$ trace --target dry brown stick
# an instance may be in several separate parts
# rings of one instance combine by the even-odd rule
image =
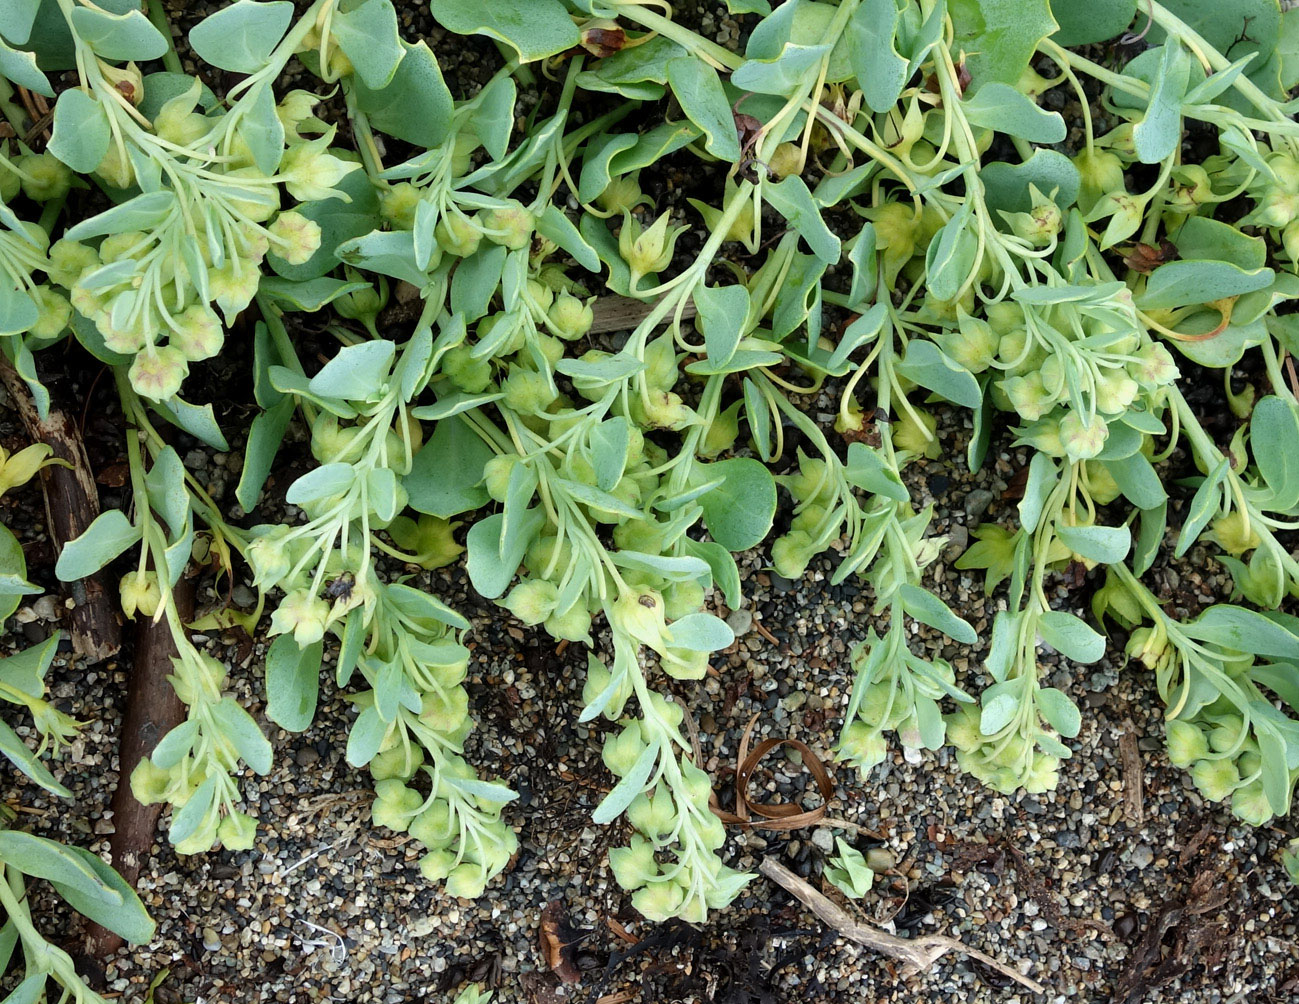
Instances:
[[[600,296],[593,306],[594,319],[589,334],[597,334],[633,330],[657,306],[658,301],[645,301],[618,295]],[[682,311],[682,319],[691,319],[696,315],[695,303],[691,300],[686,302]],[[665,319],[661,324],[667,324]]]
[[[1123,723],[1124,730],[1119,739],[1123,779],[1123,791],[1125,812],[1130,826],[1139,827],[1143,824],[1144,818],[1143,769],[1137,738],[1137,729],[1130,718]]]
[[[49,531],[56,549],[79,536],[100,513],[98,493],[82,439],[75,423],[68,413],[52,401],[46,418],[41,417],[27,385],[4,356],[0,356],[0,377],[28,434],[33,440],[49,445],[55,457],[67,461],[70,467],[55,465],[44,467],[41,472]],[[103,572],[64,585],[65,596],[70,600],[70,623],[74,651],[92,665],[112,656],[120,649],[120,631],[116,615],[115,593],[106,588]]]
[[[1037,993],[1045,993],[1045,987],[979,950],[967,946],[953,938],[937,935],[908,939],[899,938],[856,920],[845,911],[773,858],[769,857],[762,861],[759,870],[798,899],[823,922],[850,940],[900,961],[917,972],[930,969],[936,961],[948,952],[954,951],[976,959]]]
[[[128,685],[128,699],[119,741],[119,777],[111,805],[114,830],[110,840],[112,864],[133,888],[153,842],[163,804],[143,805],[134,798],[129,777],[141,760],[150,755],[161,738],[186,719],[185,708],[167,677],[174,671],[171,660],[179,654],[166,620],[156,622],[142,615],[137,621],[135,653]],[[89,925],[86,937],[86,954],[103,959],[123,945],[120,936],[96,924]],[[193,618],[195,597],[193,584],[183,577],[172,590],[180,620],[187,621]]]

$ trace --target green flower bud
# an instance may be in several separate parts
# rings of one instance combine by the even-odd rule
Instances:
[[[1051,199],[1043,195],[1034,185],[1030,184],[1029,190],[1033,205],[1030,212],[1013,212],[999,211],[1013,233],[1035,247],[1046,247],[1055,240],[1062,226],[1063,216],[1057,204]]]
[[[6,162],[0,161],[0,202],[9,203],[17,196],[21,189],[21,180],[18,174]]]
[[[742,402],[737,400],[729,407],[715,416],[702,437],[697,452],[698,456],[705,459],[713,459],[730,450],[738,437],[739,429],[738,415]]]
[[[396,778],[404,782],[409,780],[423,763],[424,755],[422,748],[416,744],[405,742],[375,755],[367,766],[374,781],[383,781]]]
[[[513,588],[503,604],[512,613],[527,626],[534,626],[543,622],[554,612],[558,595],[557,587],[552,583],[543,579],[529,579],[521,582]]]
[[[534,216],[518,202],[511,201],[503,207],[478,211],[478,219],[479,225],[488,240],[512,250],[517,250],[530,246],[536,223]]]
[[[420,860],[419,869],[424,878],[430,882],[437,883],[445,880],[456,866],[456,855],[449,850],[438,849],[427,854]]]
[[[1231,810],[1234,816],[1249,825],[1256,827],[1261,827],[1270,821],[1274,814],[1261,780],[1255,780],[1233,791],[1231,798]]]
[[[592,656],[588,656],[588,672],[582,694],[583,705],[590,705],[606,690],[612,681],[612,674],[599,660]],[[609,718],[616,718],[621,712],[632,691],[631,681],[624,674],[619,685],[604,710],[604,717]]]
[[[642,193],[636,178],[628,174],[613,179],[597,197],[596,202],[606,212],[615,214],[633,210],[637,205],[650,202]]]
[[[472,357],[470,347],[463,345],[452,347],[443,356],[441,362],[441,370],[459,390],[469,394],[483,393],[491,381],[492,373],[490,361],[486,359],[476,359]]]
[[[93,172],[111,187],[122,189],[128,188],[136,182],[134,168],[123,147],[117,142],[110,142],[106,152]],[[210,839],[207,846],[212,845]],[[213,834],[216,829],[212,826]]]
[[[903,410],[894,425],[893,438],[895,446],[914,456],[923,456],[929,459],[937,459],[942,453],[935,434],[937,418],[925,409],[913,406],[908,410]]]
[[[660,272],[670,264],[677,239],[686,227],[669,228],[670,213],[661,214],[649,228],[643,228],[640,222],[627,210],[623,210],[624,223],[619,236],[619,252],[631,271],[630,285],[634,291],[643,275]]]
[[[376,798],[372,805],[372,821],[377,826],[384,826],[399,832],[405,831],[425,800],[417,790],[408,787],[399,779],[393,778],[378,781],[375,785]]]
[[[1096,504],[1107,505],[1120,496],[1121,490],[1111,473],[1104,463],[1096,461],[1088,461],[1085,467],[1089,495]]]
[[[299,647],[304,648],[321,640],[330,614],[329,602],[305,589],[299,589],[287,593],[272,616],[270,634],[292,633],[295,641]]]
[[[209,292],[212,299],[222,311],[227,324],[232,324],[237,316],[248,306],[256,292],[260,281],[260,273],[256,265],[232,256],[221,268],[209,268],[208,277]]]
[[[1247,520],[1242,512],[1237,510],[1212,521],[1210,533],[1206,535],[1220,545],[1224,551],[1234,557],[1239,557],[1248,551],[1257,548],[1262,541],[1257,533],[1254,524]]]
[[[452,564],[465,549],[454,540],[453,532],[461,523],[452,523],[445,519],[423,514],[414,519],[400,515],[389,524],[387,531],[397,545],[415,555],[417,564],[429,570]]]
[[[621,777],[628,774],[644,750],[646,743],[642,736],[640,721],[633,719],[628,721],[617,735],[606,738],[602,750],[602,758],[607,768],[616,776]]]
[[[295,211],[289,210],[279,214],[267,231],[276,254],[290,265],[301,265],[307,262],[320,247],[322,232],[319,224]]]
[[[1106,369],[1101,371],[1095,390],[1095,399],[1097,410],[1106,415],[1116,415],[1126,411],[1137,398],[1140,388],[1136,380],[1132,379],[1124,369]]]
[[[583,642],[590,644],[590,630],[592,619],[590,612],[580,603],[576,603],[566,611],[553,613],[544,621],[544,628],[554,639],[574,642]]]
[[[1299,264],[1299,220],[1295,220],[1285,227],[1282,236],[1282,245],[1287,255],[1291,258],[1292,264]]]
[[[252,184],[238,187],[237,193],[232,193],[227,196],[227,204],[231,210],[244,217],[246,222],[254,224],[266,223],[278,210],[281,202],[280,188],[272,185],[256,184],[265,180],[259,169],[250,165],[226,170],[225,175],[232,185],[246,179]]]
[[[217,828],[217,838],[228,851],[249,851],[254,845],[258,821],[250,815],[239,811],[235,811],[223,818]]]
[[[478,248],[484,234],[476,223],[456,211],[452,211],[440,219],[435,229],[435,238],[440,247],[447,253],[460,257],[467,257],[473,254]]]
[[[677,915],[685,898],[685,889],[674,881],[654,881],[633,893],[632,906],[648,920],[658,922],[665,921]]]
[[[1180,768],[1187,768],[1196,762],[1207,757],[1209,753],[1208,742],[1203,732],[1192,723],[1174,719],[1166,723],[1166,742],[1170,763]]]
[[[128,371],[130,383],[137,394],[151,401],[165,401],[175,396],[188,373],[188,364],[181,352],[170,346],[146,348],[135,357]]]
[[[189,855],[207,852],[211,850],[217,839],[219,821],[214,810],[210,811],[198,828],[190,836],[174,845],[175,852],[179,855]]]
[[[654,848],[651,842],[639,836],[632,836],[628,847],[613,848],[609,852],[609,865],[617,882],[622,888],[632,891],[639,889],[655,879],[661,873],[654,856]]]
[[[828,472],[826,462],[822,459],[808,456],[799,449],[798,454],[799,473],[794,475],[781,476],[778,480],[789,492],[796,502],[828,504],[834,500],[834,490],[833,481]]]
[[[462,687],[453,687],[442,693],[427,693],[423,695],[420,719],[430,727],[439,732],[452,733],[466,722],[468,715],[468,695]]]
[[[466,862],[454,868],[446,879],[445,890],[450,895],[461,899],[476,900],[482,895],[486,885],[487,877],[482,865]]]
[[[517,358],[522,359],[527,358],[531,361],[530,355],[525,357],[524,348],[529,348],[541,354],[550,368],[553,369],[565,355],[564,343],[558,338],[539,331],[533,333],[526,346],[520,348]],[[550,410],[555,411],[554,405],[565,401],[569,403],[563,407],[571,407],[571,400],[560,394],[552,403]]]
[[[154,617],[162,601],[162,597],[156,573],[151,571],[142,572],[132,571],[123,576],[119,586],[120,600],[123,611],[128,618],[134,618],[137,612],[146,618]]]
[[[180,351],[186,360],[193,362],[212,358],[219,352],[224,340],[220,320],[210,308],[200,304],[194,304],[172,317],[169,345]]]
[[[1213,200],[1213,192],[1209,176],[1203,166],[1196,164],[1175,168],[1172,172],[1173,185],[1171,191],[1166,195],[1165,206],[1168,211],[1184,215],[1195,214],[1200,206]]]
[[[957,712],[945,717],[947,741],[959,750],[970,751],[977,749],[984,743],[979,724],[979,715],[968,705],[961,705]]]
[[[671,832],[676,823],[677,815],[676,808],[669,791],[665,785],[659,785],[654,795],[650,797],[645,794],[638,795],[627,808],[627,818],[634,828],[652,839],[657,839]]]
[[[68,167],[51,154],[47,153],[21,155],[17,160],[16,167],[27,177],[22,178],[21,186],[25,195],[37,202],[47,202],[63,197],[70,189],[73,175]]]
[[[492,457],[484,464],[484,484],[491,498],[498,502],[504,503],[507,494],[509,480],[515,465],[521,462],[515,455],[506,454]]]
[[[49,250],[46,272],[53,281],[66,288],[70,289],[75,285],[77,280],[86,270],[97,267],[100,263],[99,254],[94,248],[76,241],[62,239],[53,243]]]
[[[854,721],[845,728],[838,749],[837,758],[854,765],[865,771],[883,761],[887,754],[887,746],[879,732],[860,721]]]
[[[1094,148],[1090,148],[1082,151],[1072,159],[1080,174],[1081,184],[1078,202],[1080,209],[1085,213],[1090,211],[1095,203],[1106,193],[1122,189],[1124,184],[1122,161],[1112,152]]]
[[[589,302],[584,302],[579,298],[568,293],[560,293],[549,307],[548,319],[556,335],[570,341],[583,337],[589,332],[594,320],[593,309]]]
[[[423,199],[423,194],[419,188],[409,182],[401,181],[379,191],[379,205],[380,215],[396,229],[405,230],[414,230],[416,213],[419,204]]]
[[[972,316],[961,309],[957,310],[958,331],[946,333],[940,340],[941,346],[950,357],[970,372],[976,374],[984,372],[995,358],[1000,338],[987,321]]]
[[[1096,456],[1101,452],[1108,437],[1108,427],[1104,419],[1099,415],[1093,415],[1090,420],[1085,421],[1079,412],[1071,411],[1060,422],[1060,439],[1069,457],[1074,460],[1089,459]]]
[[[679,431],[695,423],[697,417],[695,412],[683,402],[680,396],[673,392],[658,390],[651,388],[647,396],[648,400],[637,394],[632,395],[631,410],[632,418],[642,426],[652,429],[664,429]]]
[[[778,538],[772,545],[771,553],[774,570],[784,578],[794,580],[802,577],[815,552],[813,541],[805,531],[793,531]]]
[[[747,196],[742,206],[730,223],[725,236],[726,241],[742,242],[751,240],[754,233],[755,212],[752,198]],[[726,214],[722,209],[709,205],[701,200],[690,198],[686,201],[700,213],[707,228],[711,231],[716,231],[721,225]],[[733,178],[727,177],[724,183],[723,203],[728,203],[737,196],[738,187]]]
[[[791,523],[791,529],[804,532],[814,539],[818,536],[819,530],[828,513],[826,507],[813,503],[800,506]]]
[[[662,668],[669,676],[679,680],[700,680],[705,678],[709,668],[710,652],[678,648],[668,648],[663,651],[661,659]]]
[[[1156,343],[1148,343],[1132,355],[1136,357],[1128,365],[1129,374],[1143,387],[1156,387],[1171,384],[1179,375],[1177,367],[1171,355],[1163,345]]]
[[[359,163],[346,161],[327,151],[336,131],[332,128],[320,138],[290,146],[285,152],[279,168],[279,175],[290,195],[299,202],[314,202],[343,197],[335,188],[347,175],[361,167]]]
[[[158,767],[146,756],[140,760],[130,775],[130,785],[133,796],[143,805],[151,805],[164,802],[172,782],[172,775],[170,771]]]
[[[1060,439],[1060,419],[1052,415],[1048,415],[1020,429],[1016,445],[1027,444],[1034,446],[1039,451],[1054,457],[1062,458],[1067,455]]]
[[[668,620],[675,620],[696,612],[702,608],[705,595],[704,587],[696,580],[673,582],[663,592],[665,616]]]
[[[544,374],[518,366],[510,365],[508,377],[501,383],[505,406],[514,411],[525,414],[534,414],[542,412],[556,399],[557,391]]]
[[[849,396],[844,406],[836,415],[833,427],[841,435],[860,432],[865,428],[866,422],[863,410],[854,396]]]
[[[1197,762],[1191,769],[1192,780],[1202,795],[1212,801],[1224,801],[1240,785],[1241,779],[1233,762],[1226,759],[1205,759]]]
[[[1031,373],[1026,376],[1014,376],[1004,379],[999,382],[1014,409],[1021,417],[1030,422],[1041,418],[1053,407],[1057,398],[1045,385],[1041,371]]]
[[[450,845],[459,835],[458,820],[449,803],[440,800],[434,802],[412,819],[407,830],[413,838],[430,848],[441,848]]]
[[[804,165],[802,151],[799,145],[792,142],[784,142],[779,144],[768,160],[767,167],[770,174],[778,179],[801,173]]]

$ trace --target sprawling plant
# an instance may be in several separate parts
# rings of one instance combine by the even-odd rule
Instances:
[[[893,739],[912,751],[954,745],[962,768],[999,791],[1053,789],[1082,717],[1067,688],[1043,685],[1044,667],[1100,661],[1112,622],[1166,704],[1169,753],[1205,793],[1255,825],[1289,812],[1299,757],[1299,620],[1279,609],[1299,591],[1299,563],[1286,540],[1299,524],[1299,411],[1292,358],[1299,336],[1286,302],[1299,296],[1299,131],[1286,93],[1299,79],[1290,39],[1299,23],[1269,0],[1143,3],[1140,44],[1104,50],[1136,17],[1135,3],[990,5],[968,0],[727,0],[749,29],[743,53],[704,38],[657,5],[611,0],[432,0],[431,14],[451,36],[486,36],[500,51],[499,69],[473,94],[447,80],[425,41],[402,39],[392,0],[230,3],[189,30],[190,51],[238,80],[221,96],[182,70],[164,23],[126,1],[22,0],[0,19],[0,75],[55,104],[43,148],[8,92],[0,105],[23,136],[0,154],[0,348],[45,408],[34,355],[68,330],[113,372],[126,423],[132,510],[107,512],[59,556],[58,575],[75,580],[121,559],[124,612],[164,622],[177,645],[174,683],[189,713],[130,777],[137,798],[171,804],[170,838],[182,852],[253,846],[257,825],[240,798],[242,767],[268,772],[273,749],[228,686],[224,663],[190,640],[173,592],[198,564],[232,579],[247,565],[261,602],[252,614],[215,610],[202,624],[254,628],[269,609],[265,714],[288,731],[310,725],[325,657],[356,705],[346,759],[375,778],[374,821],[418,840],[423,874],[470,898],[509,863],[518,840],[501,812],[515,795],[469,763],[468,621],[429,592],[424,572],[464,558],[472,587],[527,625],[589,650],[580,721],[608,720],[602,759],[617,780],[593,813],[597,824],[625,816],[634,833],[609,864],[645,917],[700,919],[734,899],[750,877],[724,864],[725,834],[670,680],[700,680],[735,637],[717,611],[744,602],[735,556],[769,537],[782,490],[793,504],[767,554],[776,573],[797,579],[820,554],[835,553],[831,582],[862,579],[874,598],[836,753],[868,778]],[[1014,525],[984,524],[955,566],[982,571],[996,605],[981,673],[966,677],[919,646],[919,624],[973,647],[979,634],[925,584],[946,543],[912,502],[903,468],[938,451],[934,401],[970,412],[969,468],[1004,436],[1028,456]],[[235,499],[262,520],[242,530],[184,467],[164,422],[226,451],[212,405],[186,402],[188,370],[225,350],[227,337],[249,338],[254,405]],[[1183,619],[1144,581],[1156,565],[1214,547],[1235,591]],[[284,489],[287,514],[261,497],[293,425],[307,431],[313,466]],[[709,182],[691,207],[654,206],[642,183],[682,164]],[[596,309],[611,293],[640,305],[618,338],[595,329]],[[1196,416],[1210,371],[1221,370],[1228,426]],[[845,844],[835,880],[861,894],[871,877]],[[1060,574],[1095,573],[1092,624]],[[829,393],[834,428],[818,426],[807,403]],[[5,595],[21,596],[25,571],[16,565]],[[1079,128],[1049,109],[1076,102]],[[295,58],[298,90],[276,89]],[[691,227],[702,236],[686,256],[677,241]]]

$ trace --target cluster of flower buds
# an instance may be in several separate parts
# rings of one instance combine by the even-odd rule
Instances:
[[[197,79],[191,88],[165,102],[157,117],[146,155],[166,159],[172,188],[148,187],[140,198],[149,206],[135,213],[142,229],[115,229],[95,247],[81,241],[105,232],[92,219],[50,248],[51,277],[71,291],[72,306],[95,324],[107,350],[134,358],[129,375],[136,393],[153,400],[166,400],[178,392],[191,364],[213,357],[224,343],[222,317],[227,325],[250,303],[258,288],[263,259],[270,253],[290,264],[303,264],[319,249],[320,225],[293,209],[281,209],[281,188],[301,203],[347,197],[335,187],[360,165],[331,153],[332,127],[310,138],[297,130],[319,128],[318,120],[294,111],[319,99],[294,91],[281,102],[280,113],[294,128],[286,129],[287,146],[276,172],[263,171],[245,137],[239,103],[222,118],[200,111],[201,85]],[[214,156],[218,140],[230,147],[228,155]]]
[[[1092,309],[1085,303],[1062,303],[1049,308],[1029,307],[1006,302],[989,309],[986,322],[963,318],[957,332],[946,335],[945,345],[957,351],[960,358],[974,363],[985,360],[991,338],[996,335],[996,356],[986,363],[1007,374],[992,383],[993,402],[1002,410],[1018,414],[1023,421],[1021,437],[1045,453],[1077,461],[1093,459],[1101,453],[1109,436],[1109,423],[1142,399],[1150,408],[1162,408],[1162,390],[1175,380],[1179,372],[1167,348],[1139,333],[1134,314],[1127,308],[1104,307]],[[1081,389],[1082,399],[1072,399]]]
[[[678,762],[666,753],[657,782],[631,801],[626,816],[637,832],[627,846],[609,851],[610,866],[619,884],[632,892],[632,905],[648,919],[658,921],[678,916],[693,922],[704,922],[708,911],[726,905],[749,877],[724,866],[715,853],[726,842],[723,822],[708,808],[713,786],[707,774],[684,758]],[[647,720],[623,719],[620,731],[605,740],[603,762],[616,777],[628,776],[653,742],[661,741],[659,727],[675,732],[684,718],[681,706],[651,693]],[[668,864],[662,860],[664,847],[676,845],[676,860]]]
[[[375,651],[362,657],[359,667],[376,687],[354,698],[365,714],[378,714],[386,724],[379,747],[367,764],[377,792],[371,815],[375,824],[408,833],[427,849],[420,863],[421,873],[431,882],[444,882],[451,895],[476,899],[489,879],[505,868],[517,848],[517,835],[500,817],[501,807],[515,795],[500,785],[483,782],[459,752],[472,727],[464,681],[468,670],[469,652],[444,625],[418,627],[408,621],[399,639],[390,626],[377,625]],[[394,687],[415,696],[393,701]],[[401,683],[393,684],[392,666],[397,666]],[[387,603],[381,603],[381,613],[387,613]]]
[[[1277,151],[1267,156],[1266,163],[1270,173],[1258,172],[1247,189],[1247,193],[1254,201],[1256,207],[1239,221],[1240,225],[1252,225],[1266,228],[1279,235],[1284,248],[1294,265],[1299,268],[1299,160],[1290,151]]]
[[[1166,721],[1166,742],[1170,762],[1189,771],[1195,786],[1206,799],[1218,802],[1230,800],[1232,813],[1243,822],[1257,827],[1266,824],[1274,814],[1263,785],[1261,756],[1258,744],[1247,723],[1235,709],[1216,709],[1216,704],[1200,711],[1191,721],[1176,718]]]
[[[981,734],[980,713],[975,705],[962,705],[955,713],[947,717],[947,738],[957,750],[957,762],[962,769],[995,790],[1009,795],[1021,788],[1031,794],[1054,790],[1059,780],[1060,757],[1037,748],[1036,737],[1015,731],[994,741]]]

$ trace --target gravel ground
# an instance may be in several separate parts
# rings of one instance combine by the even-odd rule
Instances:
[[[93,981],[127,1001],[143,1000],[152,979],[169,969],[153,998],[157,1003],[232,1001],[448,1002],[468,979],[496,988],[496,1001],[547,1004],[567,1000],[768,1002],[1029,1001],[1035,996],[963,957],[947,955],[929,973],[911,974],[826,932],[786,894],[762,878],[702,929],[639,922],[607,871],[606,849],[626,836],[620,826],[594,827],[588,817],[612,781],[599,758],[601,725],[575,725],[586,660],[578,645],[563,651],[474,596],[459,569],[425,575],[426,585],[472,619],[471,701],[479,727],[469,741],[469,760],[521,792],[505,814],[520,836],[519,858],[478,902],[456,901],[421,881],[413,846],[369,825],[370,778],[346,765],[341,752],[354,712],[325,669],[317,723],[306,733],[290,736],[265,720],[259,675],[265,639],[212,636],[209,650],[232,665],[232,686],[276,745],[276,766],[268,777],[245,776],[244,791],[263,821],[255,850],[177,858],[164,840],[156,844],[139,889],[160,928],[153,944],[86,967]],[[1296,824],[1247,830],[1203,799],[1163,754],[1161,715],[1150,673],[1124,664],[1120,637],[1111,660],[1087,669],[1046,667],[1050,684],[1066,689],[1084,709],[1084,725],[1056,792],[1002,797],[959,773],[950,753],[894,756],[865,778],[841,768],[829,814],[859,829],[737,833],[726,849],[728,864],[749,869],[771,855],[820,886],[820,869],[835,836],[849,837],[886,876],[851,910],[902,935],[948,934],[1046,983],[1049,1001],[1106,1001],[1128,973],[1156,968],[1171,981],[1136,999],[1206,1004],[1283,1002],[1299,996],[1297,904],[1277,857]],[[756,553],[742,561],[746,606],[726,615],[739,638],[702,683],[671,685],[697,717],[710,773],[735,764],[739,735],[757,713],[756,735],[799,737],[828,760],[851,683],[850,650],[872,625],[870,590],[856,582],[827,586],[836,558],[827,555],[796,583],[774,576]],[[16,784],[9,799],[27,828],[105,852],[129,649],[121,661],[90,668],[59,658],[49,681],[56,704],[88,725],[55,772],[76,798],[56,805],[31,784]],[[1002,496],[1028,457],[1004,446],[974,475],[963,466],[964,419],[948,414],[939,426],[946,459],[919,463],[908,472],[916,502],[935,504],[934,530],[954,541],[930,584],[984,636],[1002,598],[950,565],[978,521],[1011,521],[1013,504]],[[1195,548],[1182,565],[1157,567],[1148,578],[1173,608],[1192,610],[1229,592],[1216,565]],[[583,936],[577,959],[583,978],[566,994],[547,973],[537,941],[543,908],[556,900]],[[20,534],[37,580],[52,590],[39,492],[29,485],[0,501],[0,518]],[[90,450],[105,474],[118,459],[111,405],[86,380],[66,389],[88,405]],[[752,793],[755,799],[794,800],[812,786],[802,765],[776,756]],[[48,597],[25,607],[6,626],[5,647],[37,642],[57,626],[58,604]],[[231,498],[239,459],[189,448],[185,461],[217,498]],[[454,53],[438,49],[452,87],[490,74],[491,47],[458,42]],[[981,688],[981,651],[950,645],[922,627],[913,644],[952,660],[969,688]],[[80,924],[37,887],[33,910],[56,941],[78,945]],[[676,14],[736,46],[741,26],[709,3]],[[403,5],[406,35],[442,41],[421,5]],[[1061,605],[1084,612],[1094,582],[1058,587]],[[611,923],[646,940],[631,958]],[[19,442],[0,413],[0,442]],[[807,404],[810,413],[832,412],[829,398]],[[208,5],[194,3],[182,15],[196,21]],[[222,417],[227,427],[245,426],[234,409]],[[122,500],[108,477],[104,504]],[[235,600],[251,604],[252,591],[240,585]]]
[[[428,586],[474,619],[471,698],[480,727],[469,742],[470,760],[522,792],[506,815],[521,837],[519,859],[479,902],[457,901],[422,883],[407,839],[370,828],[368,776],[347,766],[341,755],[352,710],[325,675],[320,714],[307,734],[287,735],[260,717],[260,642],[214,636],[210,650],[231,663],[237,696],[262,719],[278,753],[269,777],[246,776],[244,790],[264,822],[255,850],[178,858],[160,841],[139,888],[160,927],[155,943],[111,960],[101,973],[105,989],[136,1001],[156,974],[171,969],[153,998],[160,1004],[243,1000],[387,1002],[448,1000],[466,978],[497,986],[498,1001],[558,1002],[537,948],[541,910],[559,899],[573,927],[589,930],[577,962],[586,970],[573,1000],[645,988],[639,1000],[889,1001],[897,999],[1026,1001],[1034,996],[960,957],[947,956],[930,973],[906,978],[885,961],[823,933],[783,891],[760,879],[704,929],[654,929],[637,920],[607,872],[605,851],[621,830],[590,826],[589,813],[611,783],[590,728],[575,725],[585,661],[576,645],[563,652],[472,596],[460,572],[430,574]],[[959,773],[950,755],[894,756],[865,779],[840,769],[829,813],[879,837],[830,830],[738,834],[726,851],[730,864],[750,869],[769,854],[816,882],[834,835],[848,835],[889,877],[853,909],[903,934],[948,933],[1048,984],[1051,1000],[1107,1000],[1147,931],[1167,926],[1164,954],[1187,969],[1153,1001],[1289,1001],[1295,985],[1296,904],[1276,857],[1293,824],[1250,831],[1207,804],[1162,754],[1160,714],[1148,673],[1121,665],[1122,655],[1088,670],[1045,670],[1089,712],[1055,793],[999,796]],[[871,625],[871,596],[853,583],[827,587],[834,559],[822,560],[798,583],[773,575],[755,553],[744,560],[746,607],[725,614],[740,637],[705,682],[674,685],[698,717],[709,771],[734,764],[739,734],[757,712],[757,735],[795,736],[828,758],[851,679],[849,650]],[[106,851],[124,665],[111,662],[90,670],[60,659],[50,676],[56,704],[89,724],[55,773],[75,793],[74,803],[55,805],[31,785],[20,785],[13,797],[30,829]],[[912,469],[914,497],[935,504],[936,530],[957,539],[979,521],[1006,518],[1011,504],[1000,497],[1025,456],[1004,451],[972,477],[961,462],[925,462]],[[940,564],[932,585],[983,634],[999,597],[985,600],[979,580]],[[1201,602],[1221,591],[1221,581],[1188,570],[1215,566],[1192,557],[1186,567],[1151,573],[1173,605]],[[773,755],[753,797],[791,800],[809,786],[802,766]],[[924,629],[914,643],[951,659],[970,686],[981,687],[980,652],[947,645]],[[608,920],[661,945],[603,972],[618,944]],[[16,615],[26,641],[53,629],[58,604],[43,599]],[[228,489],[234,460],[193,451],[187,459],[216,490]],[[37,892],[47,930],[75,945],[78,924]],[[17,492],[6,519],[31,514],[40,497],[30,488]],[[967,432],[946,421],[940,432],[958,458]],[[1089,591],[1059,588],[1063,601],[1082,611]],[[727,998],[731,979],[755,996]]]

